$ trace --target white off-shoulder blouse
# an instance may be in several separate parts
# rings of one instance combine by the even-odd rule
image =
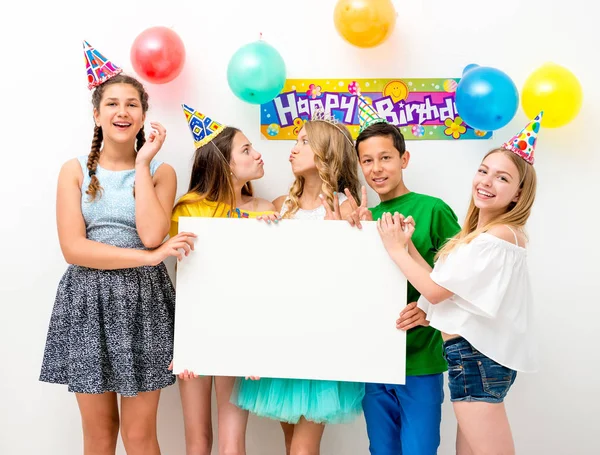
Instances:
[[[438,260],[430,276],[434,282],[454,293],[452,297],[435,305],[427,301],[422,295],[417,306],[425,311],[431,326],[445,333],[461,335],[483,354],[502,365],[517,371],[532,372],[537,370],[537,351],[532,322],[533,301],[528,270],[526,249],[487,233],[482,233],[468,244],[460,246],[443,259]]]

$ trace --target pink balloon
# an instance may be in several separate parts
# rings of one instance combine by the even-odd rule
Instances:
[[[157,84],[163,84],[169,82],[178,76],[182,70],[185,62],[185,46],[179,36],[172,29],[165,27],[157,26],[145,30],[136,38],[131,48],[130,58],[134,69],[141,77],[149,82]]]

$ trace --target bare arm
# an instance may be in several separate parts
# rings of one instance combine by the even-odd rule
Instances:
[[[169,232],[171,212],[174,204],[176,189],[176,175],[174,169],[169,165],[165,163],[158,168],[153,178],[150,173],[149,164],[136,164],[135,187],[135,199],[136,227],[141,240],[146,247],[155,248],[159,246]]]
[[[408,243],[408,251],[410,255],[418,264],[429,272],[433,270],[429,263],[424,259],[416,248],[411,238]]]
[[[114,269],[129,268],[153,264],[155,260],[152,252],[141,250],[117,247],[86,239],[86,228],[81,209],[81,186],[83,178],[81,168],[78,161],[74,159],[64,164],[59,174],[57,194],[57,223],[60,246],[65,260],[70,264],[99,269]]]
[[[439,303],[451,297],[453,293],[445,288],[440,286],[431,279],[430,275],[431,269],[427,263],[427,269],[413,259],[405,249],[396,249],[389,252],[390,256],[402,271],[407,280],[412,284],[417,291],[427,299],[430,303],[435,304]]]
[[[406,278],[420,294],[433,304],[439,303],[451,297],[453,293],[444,287],[440,286],[431,279],[430,275],[431,269],[427,263],[427,267],[425,267],[411,256],[405,247],[414,229],[414,225],[405,225],[407,230],[405,233],[401,216],[398,212],[393,216],[389,213],[384,213],[381,218],[377,223],[377,227],[385,247],[393,261],[397,264]]]

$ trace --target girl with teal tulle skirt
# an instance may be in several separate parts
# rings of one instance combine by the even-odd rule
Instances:
[[[345,192],[359,202],[358,163],[351,136],[346,127],[321,115],[305,123],[291,152],[290,159],[295,179],[288,194],[273,201],[282,218],[320,220],[345,218],[352,210]],[[284,432],[287,455],[306,453],[319,453],[322,435],[326,424],[350,422],[362,413],[363,383],[301,379],[261,378],[256,380],[239,378],[236,383],[231,401],[239,407],[259,416],[280,421]]]

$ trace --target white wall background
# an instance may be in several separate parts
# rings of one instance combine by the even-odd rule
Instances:
[[[179,104],[185,102],[223,122],[242,128],[264,155],[266,177],[256,184],[258,194],[271,199],[285,192],[292,178],[287,158],[291,143],[262,141],[259,134],[259,108],[237,100],[226,85],[226,66],[236,48],[262,35],[282,53],[288,67],[288,77],[342,78],[357,77],[457,77],[468,62],[505,69],[520,88],[529,73],[548,60],[569,67],[579,78],[586,92],[580,117],[563,129],[542,130],[537,149],[538,197],[530,225],[530,264],[537,307],[542,370],[536,374],[520,375],[507,401],[519,454],[600,454],[599,426],[597,323],[600,316],[598,301],[598,234],[592,219],[598,206],[600,153],[596,145],[600,115],[597,52],[600,35],[592,12],[583,0],[507,0],[501,2],[423,0],[416,2],[395,0],[399,20],[391,38],[378,48],[367,50],[352,47],[337,36],[332,17],[335,0],[280,1],[276,0],[162,1],[127,2],[110,0],[72,4],[63,0],[47,1],[15,2],[0,15],[0,153],[1,165],[0,354],[2,362],[0,378],[0,455],[81,453],[80,421],[75,399],[64,387],[39,383],[37,379],[56,286],[66,266],[58,245],[55,223],[55,191],[59,167],[69,158],[89,152],[93,125],[80,40],[85,39],[130,73],[129,47],[139,32],[153,25],[172,26],[186,44],[187,62],[182,74],[168,85],[146,85],[151,96],[150,118],[163,122],[169,135],[159,157],[173,165],[178,173],[178,195],[187,187],[193,143]],[[521,128],[527,120],[520,109],[514,120],[491,141],[448,141],[408,142],[413,157],[405,178],[410,189],[442,197],[463,217],[469,197],[470,180],[483,153]],[[182,420],[177,387],[163,391],[159,419],[161,444],[164,454],[184,454]],[[367,440],[362,419],[351,425],[326,429],[322,454],[366,455]],[[273,455],[282,453],[282,438],[277,423],[251,418],[247,437],[249,454]],[[440,454],[452,454],[455,422],[449,402],[445,402]]]

